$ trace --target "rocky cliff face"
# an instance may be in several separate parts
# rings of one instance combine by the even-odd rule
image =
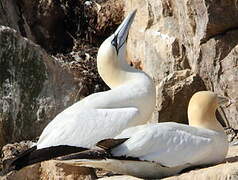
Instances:
[[[113,30],[119,25],[123,17],[123,8],[124,6],[123,1],[115,0],[80,1],[76,0],[67,1],[65,0],[54,1],[48,0],[37,0],[33,1],[23,0],[16,1],[10,0],[0,0],[0,25],[10,26],[19,32],[23,36],[42,46],[47,51],[55,54],[61,52],[65,53],[70,52],[75,45],[76,40],[81,43],[88,43],[96,46],[100,45],[103,40],[110,35]]]
[[[102,81],[97,73],[95,59],[98,46],[120,23],[124,15],[137,8],[137,14],[128,39],[128,58],[131,64],[147,72],[155,80],[157,91],[157,106],[151,122],[173,121],[187,123],[187,107],[189,99],[196,91],[208,89],[238,101],[238,5],[236,1],[193,0],[163,0],[159,1],[153,0],[110,0],[80,1],[76,0],[68,1],[62,0],[58,1],[44,0],[31,1],[25,0],[14,1],[10,0],[0,0],[0,147],[10,142],[35,139],[41,133],[43,128],[61,111],[76,101],[94,92],[106,90],[108,88]],[[86,178],[91,179],[95,178],[91,170],[77,167],[73,167],[54,161],[34,165],[7,176],[6,179],[18,179],[23,176],[31,179],[40,178],[47,179],[60,178],[65,179]],[[237,159],[234,154],[227,159],[228,164],[222,164],[212,168],[193,171],[171,179],[190,179],[195,177],[214,178],[237,178],[236,164]],[[237,140],[236,136],[238,125],[238,103],[219,109],[218,118],[227,129],[230,141]],[[215,172],[220,172],[223,167],[227,170],[218,177]],[[135,179],[131,177],[121,176],[117,179]]]
[[[51,57],[47,55],[45,51],[30,41],[24,38],[14,30],[4,26],[0,26],[0,42],[1,46],[0,55],[1,76],[0,81],[0,109],[1,129],[0,144],[2,145],[8,142],[18,141],[24,139],[32,139],[39,135],[44,127],[55,115],[74,102],[76,98],[78,90],[77,83],[73,80],[73,76],[57,62]]]
[[[213,1],[203,0],[195,1],[189,0],[183,1],[177,0],[173,1],[169,0],[163,0],[159,1],[153,0],[131,0],[125,2],[126,13],[137,8],[137,14],[129,37],[128,50],[128,54],[131,61],[141,61],[143,69],[152,76],[157,83],[158,91],[158,97],[157,99],[158,105],[157,109],[162,118],[155,117],[155,121],[163,121],[172,120],[181,122],[180,114],[186,122],[186,108],[177,111],[177,105],[187,107],[188,101],[192,94],[191,89],[195,91],[203,89],[211,90],[235,100],[238,96],[238,62],[237,58],[238,42],[238,14],[236,1]],[[234,104],[228,107],[220,109],[220,114],[226,125],[234,128],[238,128],[238,104]],[[181,87],[181,82],[174,77],[174,73],[183,71],[184,72],[189,71],[200,79],[199,82],[195,82],[190,88],[186,88],[186,82]],[[160,83],[167,80],[172,75],[174,85],[167,88],[161,88]],[[170,114],[171,118],[164,117],[164,114]],[[161,97],[161,91],[165,92]]]
[[[78,100],[94,92],[101,91],[108,89],[104,82],[100,79],[96,69],[96,59],[97,47],[84,43],[89,37],[80,33],[86,30],[89,26],[79,28],[77,33],[71,28],[72,32],[71,36],[75,36],[73,47],[60,41],[67,37],[63,34],[71,27],[67,26],[52,25],[61,19],[69,24],[75,21],[75,16],[81,11],[77,8],[73,14],[69,12],[74,3],[70,4],[62,1],[62,6],[60,6],[50,1],[35,1],[31,3],[23,1],[8,1],[2,0],[0,3],[0,25],[5,25],[0,27],[0,141],[0,147],[7,143],[23,140],[34,139],[41,134],[44,127],[61,111]],[[94,37],[101,38],[111,29],[115,28],[120,22],[123,16],[122,12],[119,16],[114,16],[111,18],[112,22],[104,28],[92,27],[102,34],[96,33]],[[89,9],[94,12],[94,16],[87,18],[90,19],[97,17],[96,10],[98,4],[90,4],[82,8]],[[101,15],[96,25],[106,23],[105,16]],[[103,12],[108,14],[110,7],[109,3],[103,3],[101,7],[107,7]],[[64,54],[56,53],[62,50],[63,45],[66,51],[71,48],[70,52]],[[83,36],[81,41],[76,41],[77,36]],[[122,4],[118,3],[118,10],[122,9]],[[60,14],[62,7],[65,7],[65,12]],[[59,35],[57,29],[62,29],[62,33]],[[38,45],[34,43],[39,43],[47,52]],[[84,23],[79,21],[75,26]],[[81,4],[75,2],[78,8]],[[45,25],[41,23],[44,20]],[[55,53],[54,57],[51,53]]]

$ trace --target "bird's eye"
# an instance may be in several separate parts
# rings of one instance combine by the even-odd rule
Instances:
[[[117,36],[116,34],[111,42],[111,43],[117,50]]]
[[[117,39],[119,37],[116,35],[115,35],[112,41],[111,42],[111,43],[115,48],[118,54],[118,48],[119,50],[118,45]]]

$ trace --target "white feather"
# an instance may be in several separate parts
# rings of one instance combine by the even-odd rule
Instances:
[[[99,74],[107,85],[111,88],[111,90],[93,94],[74,104],[56,116],[43,131],[37,143],[37,149],[60,145],[64,145],[77,146],[87,148],[91,148],[99,141],[106,138],[112,138],[119,134],[123,130],[129,127],[144,124],[149,120],[155,106],[155,86],[152,79],[145,73],[129,66],[125,58],[125,53],[126,41],[130,26],[134,18],[136,11],[134,11],[130,14],[129,14],[118,28],[115,33],[105,40],[99,49],[97,59],[97,66]]]
[[[228,143],[227,138],[224,132],[195,127],[176,123],[168,122],[169,123],[150,124],[133,127],[127,129],[115,138],[130,138],[120,145],[112,149],[111,152],[114,156],[124,157],[122,156],[139,158],[139,160],[129,160],[107,159],[103,160],[91,159],[74,159],[63,161],[66,163],[82,166],[100,168],[118,173],[131,175],[133,176],[145,178],[161,178],[176,174],[180,172],[185,168],[193,166],[215,164],[223,161],[227,153],[228,147]]]
[[[142,125],[137,127],[133,127],[128,129],[124,131],[118,136],[115,138],[128,138],[128,134],[130,134],[130,139],[125,142],[112,150],[112,154],[116,156],[128,156],[137,157],[142,160],[144,160],[156,162],[168,167],[173,167],[188,164],[196,165],[217,163],[223,161],[226,155],[228,146],[227,138],[224,132],[219,132],[203,128],[199,128],[181,124],[169,122],[165,123]]]

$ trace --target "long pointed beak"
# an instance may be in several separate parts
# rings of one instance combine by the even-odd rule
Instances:
[[[129,32],[129,30],[134,19],[136,12],[136,10],[135,10],[129,14],[123,21],[117,29],[114,34],[114,37],[111,43],[112,43],[112,44],[116,49],[118,54],[119,49],[123,46],[127,39]]]
[[[225,105],[226,107],[232,105],[230,104],[236,103],[236,100],[231,99],[227,97],[222,96],[218,96],[218,101],[219,105]]]

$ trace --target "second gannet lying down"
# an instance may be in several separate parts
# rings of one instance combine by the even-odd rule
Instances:
[[[175,174],[186,168],[193,166],[215,164],[223,161],[226,156],[228,149],[228,140],[223,128],[217,120],[215,116],[215,112],[219,104],[227,102],[228,98],[218,97],[215,93],[208,91],[201,91],[194,94],[191,99],[189,104],[188,111],[189,125],[180,124],[171,122],[143,125],[126,129],[114,139],[103,140],[97,144],[101,149],[90,150],[66,156],[60,159],[68,163],[83,166],[101,168],[123,174],[131,175],[143,178],[160,178]]]
[[[115,32],[103,42],[99,49],[97,57],[97,65],[99,74],[111,90],[93,94],[74,104],[57,115],[47,126],[43,131],[36,145],[30,149],[14,158],[5,162],[6,172],[13,170],[18,170],[28,165],[45,160],[60,156],[94,147],[97,142],[106,138],[112,138],[122,132],[126,128],[146,123],[150,118],[155,106],[155,86],[152,79],[145,73],[128,65],[126,59],[126,42],[130,27],[133,21],[136,11],[132,11],[124,20]]]

